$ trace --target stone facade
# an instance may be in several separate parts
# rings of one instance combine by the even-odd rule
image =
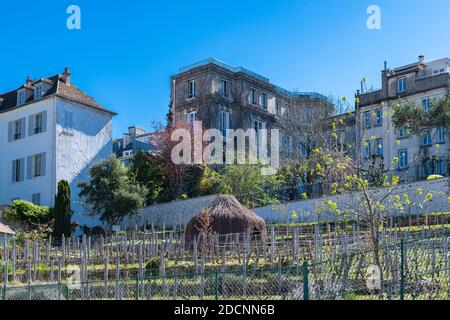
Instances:
[[[232,67],[213,59],[209,59],[181,69],[179,73],[172,78],[171,91],[172,111],[175,117],[175,121],[181,119],[191,121],[195,119],[203,122],[204,129],[241,129],[246,130],[258,126],[266,130],[280,129],[280,147],[281,155],[287,157],[298,154],[301,150],[302,137],[295,125],[310,122],[315,117],[326,118],[334,112],[333,106],[326,97],[317,93],[305,93],[288,91],[273,84],[266,78],[247,69],[240,67]]]

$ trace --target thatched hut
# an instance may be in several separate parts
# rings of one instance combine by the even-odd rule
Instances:
[[[265,221],[253,212],[244,206],[234,197],[230,195],[220,195],[205,209],[208,214],[210,219],[210,231],[214,234],[224,235],[231,234],[244,234],[249,230],[254,237],[256,235],[260,237],[265,234],[266,226]],[[204,228],[202,220],[202,213],[200,213],[195,216],[187,223],[185,231],[185,236],[187,244],[200,234]]]

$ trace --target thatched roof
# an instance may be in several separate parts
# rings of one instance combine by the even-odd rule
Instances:
[[[261,233],[265,231],[266,226],[264,220],[240,203],[235,197],[228,195],[219,195],[209,206],[206,210],[207,210],[211,218],[212,222],[211,221],[212,232],[220,235],[229,234],[244,233],[248,231]],[[201,230],[199,219],[201,212],[190,220],[186,226],[186,240],[191,240],[200,233],[200,228]]]
[[[0,222],[0,234],[3,234],[14,235],[15,233],[9,226],[5,225]]]

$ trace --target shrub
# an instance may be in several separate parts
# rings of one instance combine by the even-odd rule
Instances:
[[[158,274],[159,273],[160,263],[160,259],[159,257],[155,257],[151,259],[145,264],[145,269],[152,275]]]
[[[54,216],[52,208],[41,206],[34,205],[33,203],[21,200],[14,200],[10,207],[6,208],[2,213],[3,217],[14,222],[24,223],[29,226],[35,226],[43,224],[48,224],[52,220]]]

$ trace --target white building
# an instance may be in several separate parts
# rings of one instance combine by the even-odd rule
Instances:
[[[70,71],[66,69],[63,74],[37,80],[27,79],[26,83],[16,90],[0,95],[0,204],[9,204],[12,200],[21,199],[45,206],[53,206],[58,182],[63,179],[69,182],[72,194],[72,207],[74,211],[74,219],[82,224],[91,225],[96,224],[95,220],[82,214],[83,210],[78,197],[79,191],[77,184],[88,179],[88,171],[93,164],[110,156],[112,152],[112,119],[115,113],[104,108],[93,99],[71,83]]]

